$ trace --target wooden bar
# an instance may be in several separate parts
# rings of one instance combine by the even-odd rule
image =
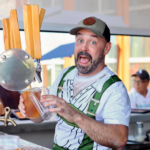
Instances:
[[[14,45],[12,46],[15,46],[11,48],[15,48],[22,49],[21,44],[20,34],[19,29],[18,21],[17,14],[17,10],[16,9],[12,9],[10,13],[10,22],[12,31],[13,41]]]
[[[11,49],[10,40],[10,29],[9,20],[7,17],[6,19],[2,19],[3,31],[4,44],[5,50]]]
[[[45,13],[45,9],[37,7],[39,6],[37,5],[24,5],[23,8],[24,29],[25,33],[26,47],[26,52],[30,54],[33,59],[41,59],[41,49],[40,34],[40,30]],[[3,19],[3,32],[4,38],[5,50],[9,49],[14,48],[22,49],[20,35],[18,22],[17,13],[16,9],[12,9],[10,13],[10,18],[8,19]]]
[[[9,17],[9,21],[10,33],[10,47],[13,48],[14,48],[14,44],[13,33],[12,28],[11,19]]]
[[[39,16],[39,9],[38,5],[31,5],[32,13],[32,25],[33,37],[34,51],[34,59],[40,59],[42,58],[41,49],[40,33],[40,29]]]
[[[34,49],[33,38],[32,23],[32,14],[31,5],[23,5],[23,13],[24,27],[25,34],[26,46],[26,51],[34,60]]]
[[[42,24],[44,18],[45,12],[46,10],[42,8],[39,8],[39,23],[40,29]]]

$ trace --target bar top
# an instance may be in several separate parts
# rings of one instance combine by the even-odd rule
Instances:
[[[57,122],[56,118],[54,118],[50,120],[45,121],[41,123],[35,123],[30,120],[19,120],[15,118],[10,118],[12,119],[17,123],[17,127],[15,127],[16,129],[14,130],[14,126],[10,123],[8,124],[6,132],[9,128],[10,133],[19,132],[20,130],[25,131],[36,131],[45,130],[54,129]],[[135,113],[136,114],[132,113],[131,112],[130,119],[130,123],[138,122],[139,121],[143,122],[150,121],[150,113],[145,113],[141,114]],[[0,130],[4,132],[5,132],[6,127],[4,126],[4,122],[0,122]],[[0,117],[1,118],[3,118],[3,116]],[[12,131],[11,129],[12,127]]]
[[[55,126],[57,122],[56,118],[50,120],[44,121],[41,123],[35,123],[30,120],[19,120],[15,118],[10,118],[12,119],[16,122],[17,126],[16,127],[11,124],[13,123],[8,123],[8,126],[5,127],[4,124],[5,123],[0,121],[0,131],[4,132],[5,133],[12,134],[10,133],[24,132],[37,131],[41,131],[55,129]],[[0,117],[1,118],[3,118],[3,116]]]
[[[135,113],[131,113],[130,118],[130,123],[138,122],[138,121],[142,122],[146,122],[150,121],[150,113],[145,113],[141,114]]]

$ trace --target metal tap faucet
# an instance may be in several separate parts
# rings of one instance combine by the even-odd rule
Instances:
[[[11,108],[7,107],[5,109],[5,114],[4,118],[0,119],[0,121],[4,122],[4,125],[7,126],[10,121],[15,127],[17,125],[14,120],[10,119],[9,118],[10,113],[10,109]]]
[[[42,68],[40,63],[40,59],[37,59],[37,63],[36,70],[35,77],[38,81],[40,84],[42,82],[41,75]]]

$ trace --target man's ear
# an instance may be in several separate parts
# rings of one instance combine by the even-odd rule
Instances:
[[[104,51],[104,55],[108,54],[111,48],[111,42],[108,42],[105,47]]]

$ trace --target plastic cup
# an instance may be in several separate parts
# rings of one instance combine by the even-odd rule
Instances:
[[[19,136],[9,135],[0,135],[0,150],[21,150],[20,144],[20,140]]]
[[[46,102],[42,103],[40,102],[42,94],[43,95],[49,95],[49,90],[45,87],[39,87],[41,88],[36,88],[32,89],[32,90],[29,96],[30,99],[38,111],[43,120],[48,120],[53,118],[56,114],[56,113],[49,112],[50,107],[51,108],[53,108],[56,106],[49,106],[47,107],[43,106],[47,103]]]

